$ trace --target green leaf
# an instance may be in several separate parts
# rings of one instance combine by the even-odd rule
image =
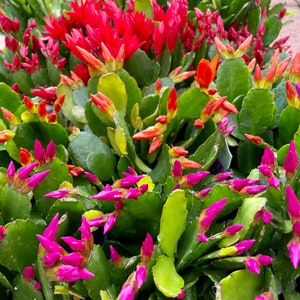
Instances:
[[[0,285],[1,285],[7,289],[11,291],[13,290],[13,288],[6,276],[0,272]]]
[[[32,264],[36,261],[37,257],[37,252],[39,243],[36,237],[36,234],[41,234],[44,228],[43,225],[34,223],[31,219],[23,220],[19,219],[6,225],[6,234],[0,244],[0,264],[11,270],[22,272],[25,267]]]
[[[69,151],[70,157],[75,164],[81,166],[82,168],[90,170],[92,172],[96,170],[105,180],[109,179],[109,178],[114,171],[115,162],[115,158],[110,148],[98,138],[98,137],[91,133],[85,132],[81,132],[70,142],[69,147]]]
[[[199,118],[202,111],[206,104],[208,103],[209,99],[205,93],[201,92],[199,88],[190,88],[182,94],[180,96],[178,100],[178,110],[176,118],[180,120],[184,119],[187,120],[193,120]]]
[[[19,147],[23,147],[27,149],[33,149],[35,140],[38,139],[38,140],[42,140],[42,139],[36,127],[36,123],[20,123],[17,128],[16,133],[14,140],[15,144]]]
[[[0,107],[3,107],[9,110],[10,112],[15,113],[21,104],[21,101],[19,95],[10,88],[9,86],[2,82],[0,82]],[[4,118],[1,109],[0,112],[0,117],[3,121],[7,123],[6,119]]]
[[[153,276],[155,284],[159,291],[163,293],[167,297],[171,297],[175,298],[181,291],[184,285],[184,280],[176,271],[173,258],[168,257],[163,255],[158,257],[156,265],[153,268]]]
[[[246,95],[250,87],[249,71],[243,59],[242,58],[238,59],[232,59],[226,60],[222,62],[218,69],[217,76],[216,84],[218,91],[221,96],[227,96],[227,101],[231,102],[237,97],[241,95]]]
[[[269,46],[278,36],[282,27],[282,23],[278,16],[272,15],[264,22],[265,28],[265,30],[263,38],[263,43],[265,46]]]
[[[19,275],[14,283],[13,295],[13,299],[18,300],[30,300],[34,299],[39,300],[43,300],[44,298],[41,292],[42,291],[37,291],[32,283],[25,280],[20,276]]]
[[[96,276],[88,280],[82,281],[88,290],[89,296],[93,299],[100,299],[100,290],[107,290],[110,286],[110,270],[108,262],[106,257],[100,245],[95,245],[91,254],[89,262],[86,268]]]
[[[109,181],[114,173],[115,169],[115,164],[116,164],[114,156],[108,155],[105,153],[97,152],[93,152],[88,155],[87,160],[87,169],[96,175],[101,180],[105,181]]]
[[[134,10],[137,11],[141,11],[149,18],[153,18],[153,11],[151,3],[149,0],[136,0],[134,3]]]
[[[296,108],[288,106],[281,112],[278,127],[278,131],[280,140],[282,144],[288,144],[292,140],[294,135],[297,131],[300,124],[300,110]]]
[[[97,115],[94,111],[94,109],[96,110],[97,108],[92,109],[94,108],[91,107],[95,105],[91,102],[87,102],[85,108],[85,114],[88,124],[89,129],[97,136],[105,136],[106,134],[106,127],[99,119]]]
[[[138,49],[131,57],[126,63],[124,67],[128,72],[129,74],[135,78],[139,86],[145,86],[149,85],[154,82],[157,78],[160,70],[160,67],[158,63],[150,59],[146,53],[142,50]]]
[[[165,144],[164,143],[161,150],[158,158],[158,162],[154,168],[149,174],[154,182],[157,183],[164,183],[167,179],[170,174],[170,173],[172,166],[170,162],[169,147]]]
[[[99,82],[97,88],[98,91],[101,92],[111,99],[115,106],[118,111],[122,112],[123,118],[126,114],[127,102],[127,95],[125,85],[124,83],[119,76],[115,73],[109,73],[100,77]]]
[[[256,198],[250,197],[252,198],[246,198],[244,199],[242,204],[239,208],[238,212],[235,218],[233,219],[232,224],[241,224],[245,226],[238,232],[237,232],[234,236],[223,239],[219,244],[220,249],[221,248],[226,247],[235,243],[238,241],[243,239],[249,229],[250,229],[251,225],[255,219],[255,216],[258,211],[264,206],[265,206],[267,199],[262,197],[254,197]]]
[[[36,201],[36,205],[39,211],[43,213],[44,215],[48,215],[50,208],[57,199],[44,198],[43,195],[50,192],[58,189],[60,184],[65,181],[72,182],[72,178],[66,165],[66,164],[62,163],[59,159],[54,159],[51,163],[39,168],[38,171],[50,170],[50,172],[44,180],[39,184],[37,188],[34,189],[33,193]]]
[[[256,296],[260,294],[261,290],[260,290],[263,283],[263,274],[254,274],[247,270],[239,270],[232,273],[227,277],[222,280],[217,287],[217,298],[224,300],[233,300],[231,299],[240,300],[253,300]]]
[[[69,142],[68,134],[67,134],[66,130],[62,125],[58,124],[51,124],[43,122],[39,122],[37,123],[39,132],[41,137],[40,141],[47,145],[51,140],[53,140],[55,144],[59,145],[60,144],[67,146]]]
[[[0,203],[0,210],[2,213],[2,218],[6,223],[19,218],[21,219],[25,219],[29,217],[31,210],[31,201],[30,203],[31,197],[27,194],[23,194],[18,191],[14,187],[7,184],[4,187],[1,192]]]
[[[216,131],[211,135],[209,136],[205,142],[198,147],[195,151],[189,158],[203,165],[203,169],[207,170],[213,163],[216,159],[219,151],[224,142],[224,141],[218,131]]]
[[[274,97],[272,93],[269,89],[264,89],[252,88],[247,94],[243,101],[241,109],[238,116],[239,122],[239,128],[241,132],[254,135],[260,135],[264,133],[272,124],[274,120],[275,114],[275,108]]]
[[[172,192],[169,196],[163,208],[161,219],[160,230],[158,240],[164,252],[170,257],[174,257],[174,253],[176,249],[178,241],[185,228],[185,222],[187,214],[187,208],[186,210],[187,201],[185,197],[184,191],[179,189]]]

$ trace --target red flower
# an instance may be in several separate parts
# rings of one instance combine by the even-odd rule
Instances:
[[[218,55],[215,55],[213,59],[209,62],[209,61],[205,59],[201,59],[198,65],[197,69],[197,73],[195,77],[196,83],[197,81],[200,86],[200,88],[204,88],[207,89],[212,81],[215,77],[216,75],[216,71],[218,60]]]

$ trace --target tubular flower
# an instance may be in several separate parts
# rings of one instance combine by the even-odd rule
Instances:
[[[212,204],[207,208],[202,211],[198,219],[198,239],[200,242],[204,242],[208,241],[208,240],[205,235],[205,234],[209,229],[213,221],[216,217],[219,212],[224,208],[227,201],[227,198],[225,198]]]
[[[33,158],[29,150],[22,147],[20,147],[19,152],[19,161],[22,166],[27,165],[28,165],[32,162]]]
[[[295,144],[293,140],[290,143],[288,152],[286,156],[284,162],[284,166],[283,164],[282,169],[287,179],[291,179],[293,177],[297,170],[298,166],[298,155],[297,153]]]
[[[287,247],[289,252],[290,260],[294,268],[294,269],[298,269],[298,267],[300,260],[300,239],[299,237],[295,237],[288,243]]]
[[[1,131],[0,132],[0,143],[3,143],[8,141],[12,139],[15,135],[15,133],[11,130],[3,130]]]
[[[246,268],[250,271],[255,274],[260,274],[260,268],[261,266],[265,266],[271,264],[273,261],[272,257],[271,257],[267,255],[258,254],[257,256],[253,257],[247,257],[244,261]]]
[[[178,108],[178,102],[177,98],[176,89],[173,87],[171,90],[167,103],[167,119],[169,123],[176,115]]]
[[[265,143],[263,139],[261,137],[252,135],[250,134],[244,134],[244,135],[247,139],[248,140],[253,143],[257,145],[265,145]]]
[[[114,265],[118,267],[118,268],[122,266],[123,264],[123,260],[121,256],[116,250],[113,246],[110,245],[109,250],[110,248],[110,253],[111,259]]]
[[[300,82],[300,53],[298,52],[297,52],[293,60],[291,65],[288,70],[289,74],[289,79],[293,82]]]
[[[182,68],[182,66],[180,66],[171,71],[168,77],[175,83],[179,83],[182,82],[187,79],[195,75],[196,73],[196,71],[192,71],[180,72]]]
[[[233,256],[238,256],[242,254],[251,248],[255,241],[254,239],[250,239],[248,240],[244,240],[239,242],[234,245],[220,249],[218,253],[219,258],[220,257]]]
[[[294,89],[293,85],[292,84],[288,79],[286,82],[286,99],[288,103],[288,105],[295,108],[300,109],[300,104],[299,93],[297,93]],[[299,85],[300,84],[296,84],[296,89]]]
[[[107,97],[107,96],[100,92],[99,92],[95,95],[91,94],[90,97],[92,101],[100,110],[109,120],[113,120],[114,114],[116,110],[115,106],[111,99]]]
[[[9,123],[10,124],[13,126],[15,126],[19,124],[19,121],[17,117],[7,109],[3,107],[1,107],[1,110],[4,117]]]
[[[201,59],[197,67],[197,72],[195,77],[195,81],[199,84],[201,90],[202,89],[208,89],[208,88],[210,84],[216,76],[216,72],[218,60],[218,55],[215,55],[211,61],[209,61],[205,59]]]

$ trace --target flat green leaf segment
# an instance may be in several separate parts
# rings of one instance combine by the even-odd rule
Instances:
[[[187,208],[186,210],[187,201],[183,190],[176,190],[171,193],[166,202],[163,208],[161,219],[160,230],[158,238],[160,245],[165,253],[170,257],[174,257],[178,241],[185,228],[185,222],[187,214]]]
[[[239,270],[232,273],[227,277],[222,280],[221,281],[217,288],[217,292],[216,299],[221,300],[233,300],[231,299],[240,300],[253,300],[256,296],[260,294],[260,290],[263,283],[263,276],[261,275],[254,274],[247,270]]]
[[[176,271],[174,263],[174,259],[163,255],[158,257],[156,265],[153,268],[153,275],[155,284],[160,292],[161,292],[167,297],[176,297],[181,291],[184,285],[184,280]]]

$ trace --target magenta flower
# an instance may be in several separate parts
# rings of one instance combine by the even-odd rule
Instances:
[[[222,173],[217,174],[213,177],[213,181],[216,182],[222,181],[226,179],[231,176],[233,172],[224,172]]]
[[[233,247],[235,247],[236,251],[236,255],[240,255],[252,247],[252,246],[255,242],[254,238],[249,240],[244,240],[235,244]]]
[[[286,197],[288,208],[288,213],[291,219],[300,218],[300,204],[293,190],[290,185],[287,185],[286,190]]]
[[[8,166],[6,173],[6,177],[8,184],[10,184],[14,181],[13,180],[15,173],[15,167],[13,161],[11,161]]]
[[[61,237],[61,241],[62,240],[74,251],[79,252],[83,251],[85,245],[83,241],[70,236],[66,236],[68,237]]]
[[[113,246],[110,245],[109,250],[110,248],[110,253],[111,259],[114,265],[118,266],[116,267],[121,267],[123,263],[122,257],[121,256],[116,250]]]
[[[114,201],[119,200],[123,198],[123,190],[119,189],[116,189],[112,190],[103,190],[97,194],[92,196],[91,199],[97,199],[107,201]]]
[[[186,188],[190,188],[197,184],[203,179],[210,174],[208,171],[199,171],[201,172],[191,173],[186,175],[182,177],[181,181],[180,182],[181,186]]]
[[[247,186],[242,189],[239,193],[243,195],[250,195],[259,193],[267,189],[269,187],[266,185],[250,185],[252,186]]]
[[[273,188],[278,188],[280,185],[280,180],[274,176],[270,177],[272,178],[269,178],[268,182],[270,186],[275,187]]]
[[[290,260],[294,268],[297,269],[300,261],[300,241],[299,237],[295,237],[288,243],[287,247],[289,252],[290,258]]]
[[[246,268],[247,269],[253,273],[255,274],[259,274],[260,272],[260,268],[258,263],[256,259],[252,257],[247,257],[244,261]]]
[[[182,175],[182,166],[180,161],[179,160],[175,160],[173,166],[172,170],[172,174],[175,179],[175,180],[180,178]]]
[[[298,220],[294,222],[293,227],[293,233],[298,236],[300,236],[300,220]]]
[[[263,292],[263,293],[257,296],[256,296],[254,300],[274,300],[274,296],[272,292],[270,291],[266,291],[268,292]]]
[[[53,252],[45,254],[43,260],[43,264],[48,267],[51,267],[55,265],[58,261],[62,255],[60,252]]]
[[[34,280],[35,272],[33,267],[32,266],[28,266],[24,268],[23,272],[23,276],[24,280],[28,281],[30,282]]]
[[[292,140],[290,143],[289,149],[287,154],[285,158],[284,165],[282,166],[283,172],[284,172],[287,179],[291,179],[294,175],[298,167],[298,157],[294,141]]]
[[[104,232],[103,230],[104,234],[105,234],[112,229],[117,220],[117,215],[113,213],[109,214],[108,213],[107,217],[104,227]]]
[[[272,176],[272,168],[270,166],[266,165],[259,165],[258,168],[261,173],[265,176],[270,177]]]
[[[241,230],[244,226],[245,225],[239,224],[234,224],[230,226],[229,226],[224,230],[223,235],[226,236],[232,236],[234,235]]]
[[[199,233],[206,233],[208,230],[211,224],[217,215],[224,207],[227,201],[227,198],[225,198],[221,200],[211,204],[210,206],[202,211],[199,217],[198,230]]]
[[[21,167],[18,171],[17,174],[18,179],[24,180],[27,179],[30,174],[38,164],[38,163],[35,162],[31,164],[26,166]]]
[[[90,172],[84,172],[84,173],[91,182],[96,185],[100,185],[101,183],[99,178],[94,174]]]
[[[5,226],[1,225],[0,228],[0,243],[2,241],[6,234],[6,231]]]
[[[135,287],[130,283],[126,281],[123,285],[121,290],[120,292],[119,299],[122,300],[133,300],[136,293]]]
[[[85,280],[93,278],[95,275],[84,268],[76,267],[68,265],[61,265],[57,270],[57,277],[58,281],[75,282],[73,281],[81,280]]]
[[[46,170],[39,173],[37,173],[26,179],[26,183],[25,184],[21,189],[21,193],[28,193],[38,186],[43,179],[50,173],[50,170]]]
[[[64,249],[57,243],[44,236],[37,234],[36,236],[40,242],[40,243],[44,249],[50,253],[52,252],[56,252],[63,253],[64,251]]]
[[[79,230],[81,231],[81,239],[83,242],[87,242],[93,240],[93,236],[91,231],[90,226],[84,215],[82,215],[82,222]]]
[[[72,252],[74,253],[71,253],[61,257],[60,260],[63,264],[70,265],[76,267],[80,267],[84,259],[84,257],[78,253],[76,252]]]
[[[138,289],[140,289],[143,284],[146,280],[148,272],[146,265],[142,264],[140,265],[138,265],[136,271],[135,277],[137,284]]]
[[[40,141],[39,140],[35,140],[34,149],[34,157],[37,162],[41,165],[44,165],[52,161],[56,155],[56,147],[55,143],[51,140],[47,146],[45,151]],[[56,90],[54,90],[54,93],[56,93]]]
[[[57,212],[49,224],[46,228],[43,233],[43,236],[47,238],[52,241],[55,241],[57,232],[58,231],[58,227],[59,215]]]
[[[204,243],[208,242],[208,239],[205,233],[199,233],[197,236],[197,238],[200,243]]]
[[[259,180],[253,179],[244,178],[244,179],[235,178],[235,179],[228,180],[228,183],[233,190],[238,192],[242,190],[245,187],[251,185],[253,185],[259,182]]]
[[[267,255],[259,254],[256,256],[257,262],[258,260],[259,265],[264,266],[271,264],[273,262],[273,258]]]
[[[48,198],[55,198],[53,199],[63,198],[69,195],[69,193],[68,189],[64,188],[65,189],[56,190],[48,193],[44,195],[43,196],[43,197]]]
[[[276,160],[275,153],[271,150],[269,146],[265,146],[267,147],[264,150],[264,152],[261,161],[261,165],[264,165],[270,167],[273,172],[275,166]]]
[[[141,252],[142,257],[142,261],[145,261],[146,259],[146,262],[149,261],[154,251],[154,247],[153,240],[152,236],[148,233],[147,232],[145,240],[143,242],[140,250]]]
[[[126,188],[131,186],[135,184],[145,176],[143,175],[127,175],[127,176],[121,179],[120,180],[120,185],[122,188]]]

